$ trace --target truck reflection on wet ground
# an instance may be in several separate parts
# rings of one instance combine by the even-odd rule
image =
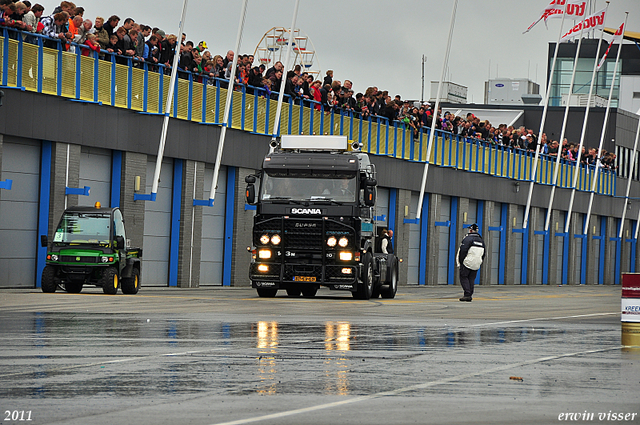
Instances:
[[[4,330],[6,345],[0,350],[3,360],[0,367],[0,398],[32,397],[39,398],[65,398],[94,395],[117,397],[129,395],[143,396],[210,392],[229,395],[248,394],[283,394],[309,393],[350,395],[389,390],[398,386],[397,375],[406,375],[405,383],[425,380],[411,367],[417,356],[428,354],[442,356],[443,351],[453,350],[451,356],[467,355],[467,351],[491,355],[492,347],[511,344],[560,341],[576,331],[558,327],[505,326],[493,329],[462,329],[451,326],[373,326],[345,321],[328,321],[320,325],[261,321],[250,323],[220,322],[158,318],[142,318],[138,315],[83,315],[38,313],[18,315]],[[435,378],[450,372],[446,368],[429,374]],[[429,357],[425,357],[421,372],[429,372]],[[10,338],[17,332],[29,338]],[[596,330],[591,332],[591,338],[599,338]]]

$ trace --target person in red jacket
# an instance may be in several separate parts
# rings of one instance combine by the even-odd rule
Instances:
[[[82,46],[82,56],[90,56],[91,51],[98,52],[100,52],[100,45],[97,40],[97,37],[93,34],[87,34],[86,39]]]

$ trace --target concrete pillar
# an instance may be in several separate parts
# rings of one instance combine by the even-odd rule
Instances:
[[[51,191],[50,194],[49,219],[49,238],[52,238],[59,220],[65,209],[65,197],[66,187],[77,188],[79,184],[79,170],[81,147],[82,146],[64,143],[52,143]],[[66,201],[66,207],[78,206],[78,195],[68,195]]]
[[[632,230],[632,226],[631,221],[627,219],[624,223],[622,236],[621,263],[621,272],[626,273],[630,272],[631,268],[630,256],[631,254],[631,243],[627,241],[633,237]]]
[[[534,285],[537,281],[537,269],[541,267],[543,252],[544,248],[538,244],[538,239],[543,237],[543,235],[536,235],[534,231],[542,229],[544,225],[544,213],[540,208],[532,207],[529,214],[527,231],[528,233],[529,246],[527,259],[528,267],[526,277],[526,282],[522,283],[529,285]]]
[[[394,249],[397,257],[404,260],[399,269],[399,285],[406,285],[408,282],[408,266],[410,239],[410,234],[411,226],[419,226],[419,224],[404,223],[404,219],[409,217],[408,213],[411,202],[411,191],[407,190],[399,189],[397,191],[395,210],[396,222],[394,223],[395,229],[393,237]],[[405,217],[405,210],[408,212]]]
[[[564,231],[559,226],[561,214],[564,215],[565,211],[557,211],[553,210],[549,228],[549,236],[550,240],[549,257],[548,284],[553,285],[558,285],[562,283],[560,270],[562,270],[564,261],[562,263],[558,261],[558,255],[563,254],[558,252],[558,245],[560,236],[556,236],[556,233]]]
[[[182,288],[199,287],[202,233],[202,220],[204,207],[198,206],[193,206],[193,199],[203,199],[204,193],[204,181],[205,163],[185,160],[183,170],[182,189],[180,234],[178,260],[178,269],[177,286]]]
[[[509,204],[508,207],[506,229],[503,230],[506,232],[506,248],[505,271],[505,285],[513,284],[516,280],[516,261],[521,261],[521,258],[516,258],[516,240],[514,232],[513,233],[514,225],[518,212],[518,205],[513,204]]]
[[[486,245],[485,253],[486,253],[483,265],[480,270],[480,284],[489,285],[493,278],[497,279],[497,276],[492,276],[491,264],[493,263],[493,250],[491,244],[492,243],[489,228],[491,226],[492,220],[495,220],[494,216],[494,211],[495,203],[488,200],[484,202],[484,208],[483,215],[484,219],[480,231]]]
[[[248,276],[251,259],[251,255],[247,252],[246,247],[252,245],[253,218],[255,215],[255,210],[245,210],[246,199],[245,192],[246,186],[245,177],[250,174],[255,174],[256,170],[242,168],[238,168],[235,189],[235,199],[234,212],[232,260],[231,279],[230,286],[242,286],[246,287],[252,285]]]
[[[616,242],[611,240],[611,238],[617,238],[617,219],[614,217],[606,217],[607,223],[605,239],[605,257],[604,284],[611,285],[615,283],[615,276],[616,246]],[[605,217],[601,218],[605,220]]]
[[[564,264],[569,267],[567,283],[573,285],[578,285],[582,283],[580,278],[581,272],[581,266],[579,256],[581,248],[582,250],[581,243],[582,239],[574,237],[582,234],[582,214],[573,212],[569,229],[568,244],[569,242],[569,257]]]
[[[464,218],[465,214],[469,215],[469,198],[459,198],[458,200],[457,225],[455,229],[452,228],[451,231],[456,231],[456,242],[455,246],[449,248],[455,250],[456,254],[464,238],[468,232],[468,228],[464,228],[464,224],[472,224],[471,222],[467,223],[464,222]],[[454,274],[454,283],[456,286],[460,285],[459,274],[458,267]]]
[[[598,284],[598,267],[597,256],[601,241],[593,239],[593,236],[598,234],[599,230],[598,217],[597,215],[591,215],[587,231],[587,237],[584,242],[587,243],[587,257],[586,284]]]
[[[144,260],[144,249],[143,245],[144,231],[145,207],[145,201],[134,201],[135,185],[136,176],[140,176],[140,189],[139,193],[145,193],[147,168],[147,155],[131,152],[122,152],[121,190],[120,209],[121,209],[126,223],[127,239],[129,239],[132,247],[143,247],[143,262]]]
[[[435,225],[435,222],[440,213],[442,199],[442,195],[438,194],[430,194],[428,217],[424,217],[424,212],[421,220],[428,219],[428,235],[426,261],[427,265],[426,272],[426,285],[438,285],[439,245],[438,229]]]

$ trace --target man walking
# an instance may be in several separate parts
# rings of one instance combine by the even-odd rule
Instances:
[[[476,278],[477,272],[483,261],[485,254],[485,246],[482,238],[478,232],[478,225],[474,223],[469,228],[469,232],[464,238],[458,251],[457,260],[460,270],[459,274],[462,287],[464,291],[464,296],[458,300],[465,302],[471,302],[474,289],[474,282]]]

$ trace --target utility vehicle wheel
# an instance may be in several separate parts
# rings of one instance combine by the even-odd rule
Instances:
[[[83,284],[81,283],[67,283],[66,282],[65,287],[66,292],[71,293],[79,293],[81,292],[83,288]]]
[[[55,280],[55,271],[54,267],[46,265],[42,273],[41,284],[41,288],[43,292],[47,293],[51,293],[55,292],[57,288],[57,284]]]
[[[109,267],[104,271],[100,282],[104,293],[107,294],[113,295],[117,294],[119,283],[119,279],[116,267]]]
[[[362,276],[362,281],[359,285],[357,291],[353,293],[354,298],[364,300],[368,300],[371,298],[373,291],[373,261],[371,253],[367,252],[364,257],[364,276]]]
[[[314,286],[309,286],[311,287],[304,288],[302,289],[302,293],[303,297],[308,298],[314,298],[318,290],[318,287]]]
[[[287,288],[286,291],[288,296],[291,297],[300,297],[302,290],[299,288]]]
[[[390,274],[388,286],[381,289],[381,294],[382,298],[391,299],[395,297],[397,291],[398,279],[398,264],[397,259],[394,263],[393,268],[390,270]]]
[[[137,294],[139,290],[140,286],[140,273],[138,268],[133,268],[131,278],[122,278],[122,284],[121,289],[123,294]]]
[[[270,288],[257,288],[257,292],[260,298],[261,297],[272,298],[276,296],[277,290],[278,289]]]

